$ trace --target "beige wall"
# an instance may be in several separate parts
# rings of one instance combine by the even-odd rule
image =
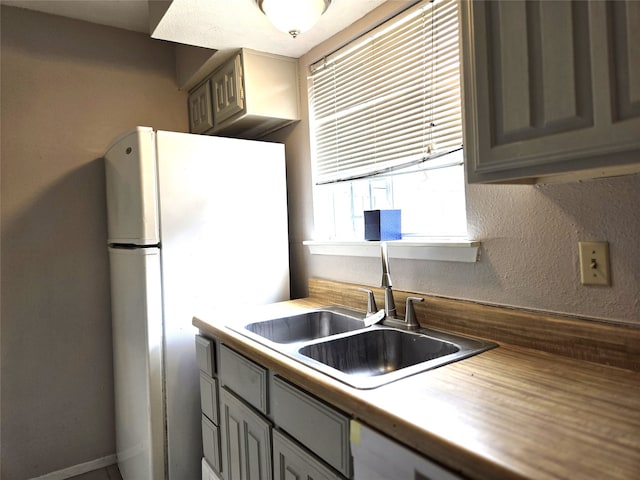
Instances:
[[[480,185],[466,186],[469,237],[482,242],[480,261],[473,264],[447,262],[391,260],[391,270],[395,288],[491,303],[607,319],[619,322],[640,324],[640,256],[637,252],[640,244],[640,175],[543,186],[496,186]],[[287,152],[293,158],[288,164],[288,174],[293,183],[290,187],[290,208],[293,293],[298,297],[306,294],[305,282],[308,277],[319,277],[378,286],[381,278],[379,259],[310,256],[301,241],[313,238],[312,194],[308,130],[308,122],[302,121],[290,131],[286,139]],[[582,240],[606,240],[610,243],[612,287],[581,286],[579,282],[578,242]],[[299,63],[302,103],[307,103],[306,75],[308,65],[356,35],[403,3],[395,1],[386,3],[367,17],[302,57]]]
[[[1,480],[21,480],[114,454],[113,394],[103,167],[100,156],[114,136],[138,124],[185,132],[187,127],[186,94],[175,89],[173,46],[137,34],[2,6],[1,81],[1,318]],[[467,188],[468,216],[471,237],[483,242],[480,262],[473,264],[393,261],[391,266],[396,288],[636,323],[640,322],[640,258],[635,254],[640,239],[640,176],[541,187],[519,186],[471,186]],[[313,225],[308,123],[304,120],[271,136],[286,142],[293,296],[304,296],[309,275],[375,285],[381,280],[378,259],[310,257],[301,242],[312,237]],[[606,288],[581,287],[578,282],[577,240],[607,239],[611,244],[613,287]],[[306,111],[306,65],[402,3],[392,1],[350,29],[314,50],[300,60],[300,79],[303,107]]]
[[[151,40],[145,35],[2,6],[1,69],[1,323],[1,469],[2,480],[23,480],[114,454],[113,388],[104,179],[101,155],[114,136],[139,124],[184,132],[187,128],[186,93],[177,91],[174,78],[174,52],[172,44]]]

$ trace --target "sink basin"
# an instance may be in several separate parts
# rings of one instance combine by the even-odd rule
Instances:
[[[292,316],[252,323],[244,327],[247,331],[276,343],[291,343],[308,341],[329,336],[364,328],[364,321],[347,313],[329,309],[316,310]]]
[[[398,330],[382,329],[376,329],[358,334],[329,341],[308,345],[298,350],[300,354],[319,362],[346,374],[366,377],[382,375],[460,351],[460,348],[453,344],[422,335],[417,335]]]
[[[364,312],[343,307],[331,306],[312,310],[290,316],[249,323],[244,325],[230,325],[229,328],[301,363],[353,387],[361,389],[375,388],[388,383],[468,357],[497,346],[493,343],[429,329],[407,331],[378,324],[368,327],[364,325]]]
[[[423,329],[413,332],[377,326],[372,328],[336,338],[315,342],[299,348],[295,355],[298,360],[321,371],[326,374],[351,386],[362,389],[375,388],[402,378],[460,360],[498,346],[494,343],[427,329]]]

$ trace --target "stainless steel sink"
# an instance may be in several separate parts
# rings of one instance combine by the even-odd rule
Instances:
[[[383,327],[377,327],[338,338],[312,343],[298,349],[297,355],[299,360],[343,382],[360,389],[373,388],[421,372],[435,368],[476,354],[496,346],[496,344],[451,334],[424,329],[412,332]]]
[[[361,376],[378,376],[460,351],[456,345],[425,336],[412,334],[397,330],[377,329],[355,335],[305,346],[298,351],[301,354],[346,374]]]
[[[312,340],[364,328],[364,323],[362,319],[354,316],[352,312],[336,308],[328,308],[315,310],[292,316],[247,324],[244,328],[248,331],[272,342],[285,344]]]
[[[498,346],[494,343],[429,329],[422,329],[411,332],[379,325],[364,327],[364,312],[342,307],[324,307],[296,315],[229,327],[233,330],[302,363],[353,387],[361,389],[371,389],[428,370],[472,356]]]

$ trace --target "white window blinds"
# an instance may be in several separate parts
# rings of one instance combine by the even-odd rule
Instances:
[[[316,183],[323,184],[356,179],[387,172],[433,160],[462,147],[458,2],[454,0],[441,0],[434,2],[424,1],[386,22],[311,66],[310,86],[311,126],[316,169]]]

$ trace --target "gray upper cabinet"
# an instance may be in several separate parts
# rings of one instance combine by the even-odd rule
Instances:
[[[214,71],[200,84],[190,91],[189,100],[191,133],[202,133],[243,138],[259,138],[300,119],[297,59],[246,49],[241,49]]]
[[[613,175],[640,171],[640,2],[526,1],[464,1],[462,11],[463,68],[465,116],[465,151],[468,182],[473,183],[531,183]]]

